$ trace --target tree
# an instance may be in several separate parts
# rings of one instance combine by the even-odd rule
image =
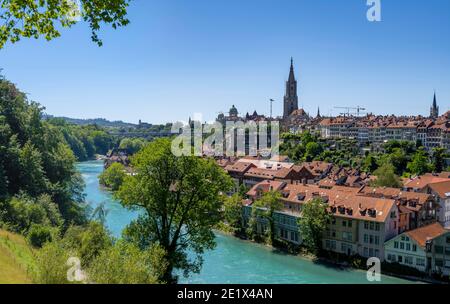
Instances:
[[[75,157],[66,142],[63,133],[59,128],[41,119],[43,108],[37,103],[28,101],[26,95],[13,84],[0,76],[0,151],[1,155],[0,162],[0,177],[2,196],[9,198],[20,195],[25,194],[34,199],[41,195],[45,194],[49,196],[51,201],[55,203],[66,224],[72,222],[79,223],[85,220],[85,214],[82,205],[83,182],[75,170]],[[37,1],[20,1],[20,3],[34,3]],[[20,223],[10,223],[14,226],[20,226]],[[2,6],[11,1],[3,1]],[[37,210],[36,206],[32,205],[33,210]]]
[[[146,143],[144,140],[138,138],[134,139],[130,138],[125,138],[121,140],[119,147],[121,149],[123,149],[127,151],[127,153],[131,155],[136,153],[144,147]]]
[[[306,161],[308,162],[314,160],[315,156],[316,157],[323,152],[323,148],[319,143],[315,142],[309,142],[306,146],[305,162]]]
[[[125,238],[138,244],[141,249],[145,249],[156,243],[161,246],[167,255],[168,267],[157,280],[169,283],[176,282],[177,278],[173,273],[174,269],[182,270],[187,277],[190,272],[199,272],[202,264],[202,255],[205,250],[215,248],[215,238],[212,229],[221,219],[221,211],[224,193],[232,188],[232,182],[229,176],[211,159],[205,159],[192,156],[185,156],[177,157],[171,151],[171,141],[167,139],[157,139],[149,144],[133,157],[132,166],[137,174],[126,177],[116,196],[126,208],[142,210],[141,216],[127,227],[124,233]]]
[[[445,164],[445,159],[447,156],[446,149],[444,148],[438,147],[433,149],[432,159],[432,163],[433,169],[434,171],[439,173],[443,171]]]
[[[428,161],[428,157],[427,153],[423,147],[417,150],[412,160],[408,165],[407,167],[410,173],[417,175],[422,175],[426,173],[431,171],[431,166]]]
[[[298,224],[300,228],[300,233],[302,237],[303,243],[308,249],[315,253],[319,252],[322,247],[322,237],[324,232],[326,228],[327,222],[331,219],[331,215],[327,209],[327,204],[320,198],[316,198],[307,202],[303,205],[302,210],[301,216],[298,221]]]
[[[242,198],[238,193],[232,196],[225,199],[224,204],[224,221],[233,231],[235,233],[239,232],[243,227],[242,223],[243,217],[242,219],[243,213]]]
[[[102,224],[97,222],[90,222],[87,228],[81,233],[80,238],[80,245],[78,250],[79,256],[81,260],[83,266],[89,266],[95,258],[99,256],[102,251],[112,246],[112,238]]]
[[[126,17],[129,0],[81,0],[81,10],[77,5],[77,1],[73,0],[37,1],[27,1],[3,0],[1,3],[0,18],[2,25],[0,28],[0,49],[3,48],[8,41],[14,43],[18,41],[22,38],[39,38],[43,36],[47,40],[51,40],[60,36],[60,28],[70,28],[76,23],[78,18],[88,23],[91,30],[91,39],[101,47],[102,43],[98,36],[98,32],[102,24],[109,24],[115,29],[122,26],[125,26],[130,22]]]
[[[263,195],[260,199],[256,200],[252,205],[252,212],[250,224],[250,229],[251,234],[257,234],[256,230],[258,221],[261,223],[267,223],[267,229],[264,229],[264,235],[268,237],[267,241],[271,244],[273,244],[275,237],[274,217],[274,213],[282,209],[283,205],[280,200],[281,196],[279,192],[275,191],[269,191]]]
[[[389,187],[400,188],[402,185],[400,178],[395,174],[393,165],[389,163],[383,163],[374,173],[374,175],[378,178],[370,184],[372,185],[370,186],[379,187]]]
[[[33,282],[41,284],[68,284],[67,275],[68,268],[66,264],[70,255],[68,251],[64,249],[61,243],[56,241],[45,243],[43,247],[36,252],[36,256],[35,260],[36,268],[33,272]]]
[[[156,245],[152,246],[148,249],[144,251],[140,250],[135,244],[123,241],[119,241],[114,245],[103,251],[92,263],[88,270],[87,270],[89,281],[99,284],[147,284],[164,283],[157,280],[165,270],[167,263],[165,259],[166,254],[162,248]]]
[[[99,183],[109,188],[113,191],[117,191],[123,182],[126,176],[125,169],[125,168],[122,164],[118,163],[114,163],[99,175]]]
[[[369,153],[365,158],[363,162],[363,168],[366,172],[373,173],[378,167],[377,160],[376,162],[376,158],[373,154]]]

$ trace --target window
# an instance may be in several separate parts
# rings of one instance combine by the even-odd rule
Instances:
[[[425,266],[425,259],[420,258],[416,258],[416,265],[419,266]]]
[[[331,246],[330,240],[326,240],[325,242],[325,246],[328,250],[329,248],[330,250]]]
[[[378,245],[379,245],[379,236],[375,236],[375,244]]]
[[[370,230],[374,230],[374,223],[372,222],[370,222]]]
[[[348,227],[352,227],[352,220],[349,220],[348,223]]]
[[[439,254],[443,254],[443,246],[437,246],[436,244],[435,249],[435,253]]]
[[[347,241],[351,241],[353,240],[352,233],[350,232],[343,232],[343,239]]]
[[[374,254],[375,257],[379,257],[379,250],[377,249],[375,249]]]
[[[446,237],[446,243],[449,244],[450,244],[450,237]],[[450,210],[449,209],[449,211],[450,211]]]
[[[368,248],[366,247],[364,247],[364,256],[366,256],[367,258],[368,254]]]
[[[347,226],[347,223],[344,219],[342,222],[342,226],[345,227]]]
[[[367,245],[368,241],[369,238],[367,234],[364,234],[364,243],[366,243]]]
[[[372,244],[373,244],[374,240],[373,236],[371,234],[369,237],[369,243]]]
[[[368,230],[369,228],[369,223],[368,222],[364,222],[364,229]]]
[[[406,250],[409,251],[411,250],[411,244],[410,243],[406,243]]]
[[[405,243],[401,242],[400,243],[400,249],[403,250],[404,250],[405,246]]]
[[[413,265],[413,257],[409,256],[408,256],[406,257],[405,258],[405,264],[412,265]]]
[[[374,252],[373,248],[369,248],[369,256],[372,257],[374,256]]]
[[[403,262],[403,258],[400,254],[398,257],[398,262],[401,263]]]
[[[399,248],[399,244],[398,241],[395,241],[394,244],[394,248],[397,249]]]
[[[380,224],[378,223],[375,224],[375,229],[376,231],[380,231]]]
[[[413,244],[412,249],[413,252],[416,252],[417,250],[417,245]]]
[[[443,265],[443,260],[441,259],[436,259],[435,262],[435,266],[440,267],[444,266]]]

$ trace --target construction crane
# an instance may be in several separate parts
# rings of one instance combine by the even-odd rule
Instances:
[[[346,113],[340,113],[345,116],[345,115],[350,116],[350,114],[355,114],[359,117],[362,112],[363,114],[363,111],[366,111],[366,108],[358,106],[356,107],[335,107],[333,108],[340,109],[345,109],[346,111]],[[356,110],[356,112],[351,113],[350,110]]]

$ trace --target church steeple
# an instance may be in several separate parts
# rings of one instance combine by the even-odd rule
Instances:
[[[317,116],[317,118],[320,118],[321,117],[320,112],[320,107],[318,107]]]
[[[296,81],[295,79],[294,68],[293,63],[293,59],[291,56],[291,64],[290,69],[289,80],[287,81],[291,82],[295,82]]]
[[[431,108],[430,109],[430,118],[434,118],[434,119],[438,118],[439,114],[439,107],[437,105],[436,92],[434,92],[433,103]]]
[[[293,111],[298,110],[298,105],[297,86],[297,82],[295,78],[293,60],[291,56],[291,61],[289,77],[287,82],[286,83],[286,90],[284,100],[284,108],[283,117],[285,118],[289,116]]]

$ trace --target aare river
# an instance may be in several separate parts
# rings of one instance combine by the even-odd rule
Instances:
[[[233,237],[217,234],[216,237],[217,245],[215,249],[205,253],[203,266],[200,274],[194,274],[187,278],[180,277],[180,283],[234,283],[238,284],[253,283],[287,283],[293,284],[316,283],[320,284],[333,283],[342,284],[346,283],[353,284],[367,284],[366,273],[358,270],[340,269],[334,267],[316,263],[303,258],[275,252],[268,247],[237,239]],[[115,236],[119,237],[123,228],[136,217],[136,213],[123,208],[120,203],[114,200],[109,192],[99,187],[98,176],[103,170],[103,161],[89,161],[76,164],[86,184],[85,192],[88,203],[94,208],[104,201],[108,210],[106,223],[109,229]],[[398,284],[411,283],[408,281],[383,275],[381,283],[388,284]]]

